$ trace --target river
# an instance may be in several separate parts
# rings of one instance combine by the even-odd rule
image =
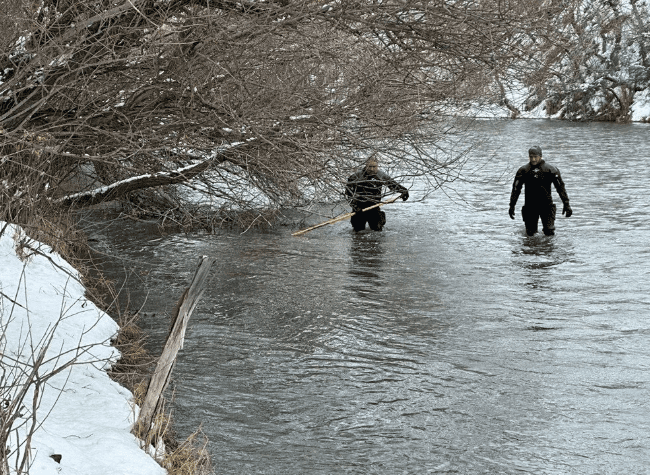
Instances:
[[[116,257],[105,262],[104,271],[119,282],[128,272],[132,307],[142,306],[144,326],[156,348],[166,334],[170,309],[188,284],[201,254],[217,256],[209,286],[193,316],[175,370],[175,427],[183,438],[200,425],[210,440],[209,447],[217,474],[401,474],[442,473],[625,474],[650,473],[650,259],[649,126],[644,124],[574,123],[543,120],[499,121],[496,133],[473,154],[473,182],[455,182],[447,195],[439,190],[421,201],[415,186],[408,202],[386,206],[387,224],[384,231],[354,234],[347,222],[328,226],[298,238],[289,235],[295,228],[283,227],[267,232],[222,231],[217,234],[159,235],[149,227],[127,221],[90,231]],[[545,160],[561,169],[574,212],[571,218],[562,217],[559,198],[556,236],[526,236],[519,212],[516,222],[508,218],[508,201],[515,170],[526,162],[529,146],[542,145]]]

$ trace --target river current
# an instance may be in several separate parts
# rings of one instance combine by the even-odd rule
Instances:
[[[290,236],[296,228],[281,226],[269,232],[222,231],[217,234],[160,235],[143,225],[127,221],[90,231],[114,257],[105,261],[104,272],[119,282],[128,274],[131,306],[143,308],[143,323],[157,352],[168,329],[171,308],[189,283],[200,255],[216,256],[210,283],[192,318],[174,371],[176,428],[182,438],[202,425],[217,474],[411,474],[432,473],[633,474],[650,473],[650,171],[649,126],[521,120],[490,124],[497,132],[473,153],[471,182],[459,181],[422,199],[416,185],[408,202],[386,206],[387,224],[383,232],[354,233],[347,221],[324,227],[299,238]],[[553,190],[558,210],[555,236],[526,236],[519,212],[514,222],[508,216],[508,200],[516,168],[526,163],[529,146],[541,145],[545,160],[561,170],[574,213],[570,219],[560,215],[561,201]]]

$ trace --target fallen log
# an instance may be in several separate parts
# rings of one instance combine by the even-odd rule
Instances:
[[[186,329],[190,316],[204,292],[206,283],[210,268],[216,259],[208,256],[202,256],[195,274],[190,285],[185,291],[178,302],[173,314],[169,335],[148,386],[138,419],[134,427],[134,433],[143,440],[149,440],[148,435],[150,431],[154,429],[154,421],[163,406],[163,394],[169,382],[178,351],[182,348]]]

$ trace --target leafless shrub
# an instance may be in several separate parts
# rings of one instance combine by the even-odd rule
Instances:
[[[55,347],[57,332],[62,322],[67,318],[64,311],[47,328],[35,330],[29,316],[29,310],[15,299],[3,293],[0,311],[0,456],[0,471],[3,475],[28,473],[32,460],[31,444],[33,436],[48,416],[53,407],[41,408],[44,392],[53,390],[48,383],[54,377],[69,370],[83,358],[83,363],[96,362],[87,356],[96,344],[85,344],[80,340],[74,344],[62,344],[59,348]],[[24,312],[27,317],[16,318],[15,313]]]
[[[180,194],[156,182],[154,192],[142,198],[135,208],[155,208],[159,218],[182,219],[182,208],[188,204],[187,191],[201,190],[214,206],[230,210],[274,209],[339,198],[344,180],[369,154],[377,153],[404,178],[425,176],[433,189],[458,178],[470,143],[451,148],[447,139],[461,133],[466,124],[453,118],[468,103],[491,91],[484,85],[525,53],[517,39],[538,17],[540,1],[453,0],[448,2],[358,0],[326,4],[304,0],[292,2],[140,0],[82,2],[78,0],[32,2],[20,0],[21,20],[14,22],[14,42],[6,42],[0,57],[0,120],[4,176],[11,176],[2,190],[2,209],[15,222],[22,210],[35,210],[39,199],[55,200],[72,192],[146,175],[169,172],[205,160],[206,166]],[[136,200],[137,189],[109,198]],[[240,142],[244,145],[222,154],[219,149]],[[154,186],[151,180],[142,180],[142,187]]]

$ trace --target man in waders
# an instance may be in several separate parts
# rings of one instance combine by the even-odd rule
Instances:
[[[355,231],[360,231],[364,230],[367,222],[372,230],[381,231],[386,221],[385,213],[377,207],[365,212],[361,212],[361,210],[376,204],[380,202],[382,197],[382,187],[385,185],[394,192],[401,193],[401,198],[405,201],[410,197],[407,189],[396,182],[388,175],[384,172],[378,169],[378,165],[377,160],[371,157],[367,161],[364,168],[351,175],[348,180],[345,193],[348,200],[355,214],[351,218],[351,223]]]
[[[537,232],[539,219],[541,218],[544,235],[554,235],[555,226],[556,206],[553,202],[551,194],[551,183],[554,185],[563,203],[563,209],[562,214],[569,218],[572,214],[572,210],[569,204],[569,200],[559,170],[555,167],[546,163],[542,158],[542,150],[538,145],[529,149],[529,163],[518,169],[514,182],[510,199],[509,215],[514,221],[515,217],[515,206],[523,185],[526,185],[525,192],[525,202],[522,208],[522,216],[525,223],[527,235],[531,236]]]

